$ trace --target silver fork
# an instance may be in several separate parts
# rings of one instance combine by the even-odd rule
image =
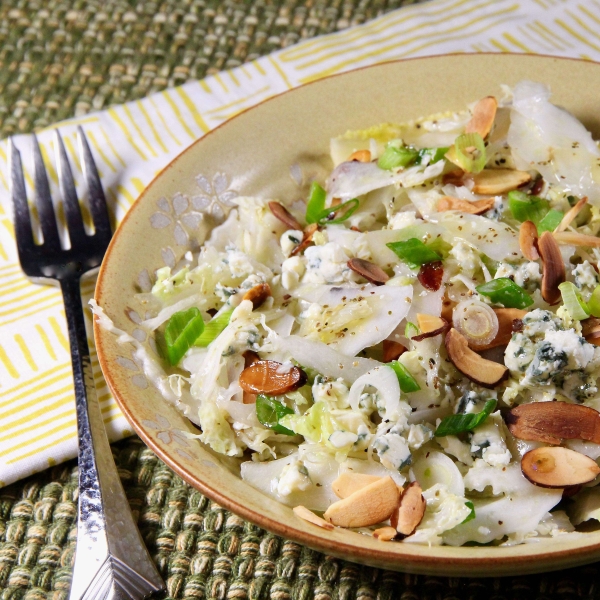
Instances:
[[[79,441],[79,496],[76,553],[69,600],[79,600],[131,598],[137,600],[164,588],[164,584],[146,548],[134,521],[112,457],[96,394],[86,334],[80,290],[80,278],[86,272],[99,266],[112,236],[106,202],[98,173],[83,130],[79,127],[80,156],[89,193],[89,205],[95,232],[90,236],[85,231],[80,207],[71,170],[60,134],[56,132],[56,147],[58,151],[58,176],[71,248],[62,248],[47,177],[37,138],[33,143],[35,198],[43,240],[41,244],[35,244],[20,154],[11,139],[10,147],[11,188],[14,207],[14,219],[19,259],[24,273],[36,283],[60,285],[63,296],[71,349]]]

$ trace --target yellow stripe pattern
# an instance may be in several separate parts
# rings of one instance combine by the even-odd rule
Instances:
[[[83,179],[75,145],[77,124],[85,129],[117,224],[147,185],[182,149],[233,116],[273,96],[304,83],[355,68],[406,57],[465,52],[507,52],[547,54],[600,61],[600,0],[433,0],[426,3],[410,5],[357,27],[303,42],[237,68],[104,111],[55,124],[38,133],[52,194],[59,193],[53,132],[59,126],[71,160],[78,193],[84,193]],[[34,285],[24,277],[18,265],[6,172],[6,141],[0,143],[0,358],[0,486],[75,456],[77,441],[69,345],[60,290]],[[113,441],[132,431],[108,390],[100,372],[95,350],[91,347],[92,363],[102,413]],[[15,142],[22,151],[28,194],[33,192],[30,136],[16,136]],[[85,282],[81,290],[88,299],[93,293],[93,282]],[[59,210],[59,220],[64,220],[63,210]]]

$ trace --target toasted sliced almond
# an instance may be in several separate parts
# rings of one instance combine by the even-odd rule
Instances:
[[[371,151],[364,149],[362,150],[358,150],[354,152],[349,156],[348,161],[369,162],[371,161]]]
[[[558,246],[555,239],[551,233],[546,231],[542,235],[538,240],[538,250],[543,264],[542,287],[541,293],[543,298],[547,303],[552,305],[558,303],[561,297],[560,291],[557,287],[566,280],[565,266]]]
[[[355,492],[381,479],[381,477],[365,474],[349,472],[345,472],[340,475],[332,483],[332,490],[338,497],[342,499],[346,498]]]
[[[585,440],[600,444],[600,413],[592,408],[581,405],[562,402],[534,402],[512,408],[506,415],[505,419],[508,427],[513,436],[523,440],[538,441],[553,444],[560,444],[563,439],[578,439]]]
[[[582,209],[588,201],[588,197],[583,197],[566,213],[561,221],[555,230],[555,232],[562,232],[566,230],[566,229],[577,216]]]
[[[485,169],[479,173],[468,175],[473,182],[472,191],[477,194],[496,195],[502,194],[514,190],[530,181],[531,177],[527,172],[509,169]]]
[[[259,360],[243,370],[239,377],[239,383],[241,388],[245,391],[257,394],[280,395],[297,389],[306,383],[307,377],[305,372],[298,367],[294,366],[288,369],[278,362],[267,360]]]
[[[391,361],[396,360],[407,350],[402,344],[391,340],[383,340],[383,362],[387,363]]]
[[[443,212],[451,210],[455,210],[471,214],[480,215],[493,208],[495,201],[493,198],[474,201],[472,202],[448,196],[444,196],[438,201],[437,210],[439,212]]]
[[[248,368],[256,362],[260,361],[260,357],[255,351],[248,350],[243,353],[244,361],[244,368]],[[243,404],[255,404],[257,395],[253,393],[243,390]]]
[[[406,537],[412,535],[422,520],[426,509],[426,502],[422,495],[422,490],[418,482],[415,481],[409,484],[400,497],[399,505],[396,511],[392,514],[391,523],[401,537]]]
[[[484,140],[490,132],[492,128],[496,114],[498,104],[496,98],[492,96],[488,96],[479,100],[473,109],[473,115],[471,119],[467,124],[465,128],[465,133],[478,133]]]
[[[259,308],[270,295],[271,297],[271,291],[270,287],[268,283],[262,283],[254,286],[243,295],[243,300],[250,300],[253,305],[253,309]]]
[[[484,387],[493,388],[503,381],[508,375],[508,369],[504,366],[492,361],[485,359],[468,347],[468,343],[465,337],[460,334],[456,329],[452,328],[447,332],[445,340],[445,346],[451,361],[457,369],[472,381]]]
[[[582,321],[581,320],[582,330],[582,334],[586,341],[595,345],[600,345],[600,319],[595,317],[591,317]]]
[[[369,261],[358,258],[352,258],[347,262],[347,266],[353,271],[368,281],[376,285],[383,285],[390,279],[387,273],[377,265]]]
[[[334,526],[330,523],[324,519],[320,517],[305,507],[300,505],[293,508],[293,512],[300,518],[327,530],[333,530]]]
[[[417,322],[421,333],[411,338],[413,341],[420,341],[446,332],[450,327],[449,323],[441,317],[421,313],[417,313]]]
[[[574,232],[568,232],[558,232],[553,234],[554,239],[559,243],[563,244],[587,247],[600,247],[600,237],[593,236]]]
[[[539,253],[537,247],[538,234],[536,225],[531,221],[526,221],[521,224],[519,235],[519,242],[520,248],[523,254],[528,260],[533,261],[539,259]]]
[[[503,308],[501,309],[493,309],[498,319],[498,331],[495,337],[492,341],[485,345],[477,347],[477,351],[482,351],[501,346],[506,345],[510,342],[514,329],[514,321],[521,319],[527,314],[527,311],[513,308]]]
[[[303,230],[302,226],[290,212],[280,203],[275,201],[270,201],[268,205],[273,215],[290,229],[297,230]]]
[[[399,497],[399,490],[392,478],[387,476],[355,492],[346,498],[333,503],[324,514],[324,518],[333,524],[343,527],[359,527],[373,525],[387,520],[398,505]]]
[[[461,169],[456,169],[447,173],[442,176],[442,180],[443,184],[450,184],[459,187],[464,185],[464,180],[465,172]]]
[[[447,321],[447,322],[451,323],[453,318],[453,310],[457,303],[451,300],[445,295],[443,298],[442,303],[441,317]]]
[[[587,483],[595,479],[600,472],[600,468],[595,461],[584,455],[564,447],[554,446],[537,448],[526,453],[522,458],[521,467],[523,474],[530,482],[540,487],[553,488],[563,488]]]
[[[314,223],[304,228],[302,242],[291,252],[290,256],[294,256],[302,253],[307,247],[311,245],[314,234],[318,229],[318,224]]]
[[[397,533],[396,528],[389,526],[385,527],[379,528],[373,531],[373,536],[381,541],[390,541],[396,537]]]

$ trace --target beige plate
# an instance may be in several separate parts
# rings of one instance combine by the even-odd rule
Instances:
[[[325,79],[278,96],[240,115],[204,137],[176,158],[153,182],[132,207],[114,237],[98,278],[97,299],[119,328],[142,337],[134,322],[144,310],[132,296],[147,287],[155,269],[181,259],[189,242],[202,243],[210,220],[197,215],[209,201],[227,203],[236,193],[290,201],[306,197],[307,188],[300,186],[289,173],[301,170],[305,177],[324,177],[329,164],[329,139],[349,129],[365,128],[385,121],[399,122],[451,109],[459,110],[485,95],[500,95],[500,84],[513,85],[524,78],[544,82],[552,88],[554,102],[569,109],[591,129],[597,140],[600,136],[600,64],[546,57],[499,55],[452,55],[388,63]],[[507,548],[491,547],[439,547],[383,542],[347,530],[325,531],[296,517],[289,508],[262,494],[238,478],[236,463],[212,453],[195,440],[187,440],[179,431],[198,431],[149,384],[132,359],[132,345],[119,345],[115,335],[94,327],[102,371],[121,408],[144,441],[186,481],[229,510],[273,532],[329,554],[383,568],[436,575],[483,576],[539,572],[587,563],[600,559],[600,532],[588,533],[578,539],[550,541]]]

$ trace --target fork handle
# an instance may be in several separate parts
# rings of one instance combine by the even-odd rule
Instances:
[[[69,600],[131,599],[138,600],[153,592],[164,589],[164,584],[146,548],[135,523],[113,459],[97,397],[91,364],[80,291],[79,276],[59,281],[63,295],[71,349],[79,441],[79,495],[76,552]]]

